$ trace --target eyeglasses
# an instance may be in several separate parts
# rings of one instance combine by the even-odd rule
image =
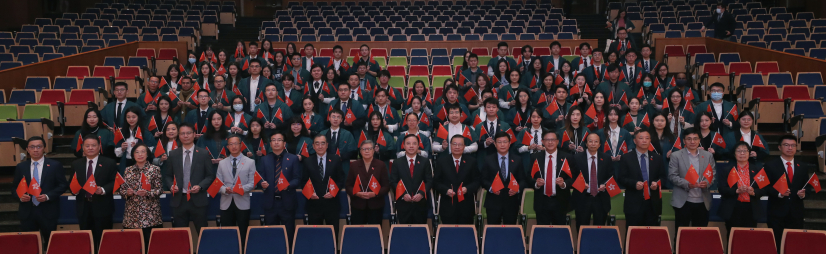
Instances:
[[[326,142],[313,142],[313,145],[325,145],[328,143]]]
[[[783,147],[786,148],[796,147],[796,144],[793,144],[785,143],[780,145]]]
[[[282,139],[274,139],[270,141],[272,142],[279,143],[284,142],[284,140]]]
[[[236,146],[241,144],[238,142],[233,142],[231,143],[227,143],[228,146]]]
[[[735,152],[738,154],[746,154],[750,152],[749,150],[736,150]]]
[[[367,147],[359,149],[362,151],[371,151],[375,149],[371,147],[372,148],[365,148]]]
[[[45,147],[41,145],[31,145],[33,146],[28,146],[28,148],[34,150],[42,149]]]

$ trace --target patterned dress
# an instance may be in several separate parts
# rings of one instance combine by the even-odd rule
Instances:
[[[162,192],[161,171],[159,167],[147,162],[144,166],[139,168],[137,165],[130,166],[125,169],[124,183],[117,192],[125,198],[125,208],[123,220],[123,228],[146,228],[162,224],[162,216],[160,204],[160,196]],[[142,172],[151,186],[147,196],[141,197],[136,194],[130,197],[126,197],[127,190],[131,188],[136,192],[141,188]]]

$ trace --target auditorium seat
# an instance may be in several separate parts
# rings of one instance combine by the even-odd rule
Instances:
[[[792,131],[797,133],[798,127],[802,127],[800,129],[803,133],[797,135],[801,136],[801,142],[813,142],[818,134],[819,133],[820,119],[825,116],[824,111],[821,105],[821,100],[804,100],[802,99],[793,101],[791,106],[792,116],[804,115],[804,120],[793,127]],[[785,88],[791,87],[789,85]]]
[[[524,234],[521,225],[485,225],[482,242],[482,253],[526,253]]]
[[[250,226],[248,229],[244,254],[288,254],[287,234],[286,233],[285,226],[281,225],[276,225],[272,226]]]
[[[15,62],[0,62],[0,70],[5,70],[14,68],[18,67],[23,66],[23,63],[18,61],[13,61]]]
[[[35,90],[13,89],[9,95],[9,99],[7,103],[12,104],[18,104],[19,106],[23,106],[30,103],[37,103],[37,96]]]
[[[329,225],[297,225],[296,228],[294,239],[292,247],[293,249],[291,253],[296,254],[336,254],[336,242],[334,238],[334,234],[333,227]]]
[[[177,49],[171,48],[161,48],[158,52],[155,63],[156,65],[161,67],[168,66],[173,63],[173,59],[177,59],[178,54]],[[167,68],[157,68],[157,75],[166,75]],[[136,54],[139,56],[144,56],[146,55],[140,54]]]
[[[72,116],[83,115],[88,107],[88,103],[91,102],[97,104],[98,100],[96,97],[95,91],[90,89],[75,89],[70,91],[69,90],[69,95],[68,102],[65,102],[64,115],[68,116]],[[67,117],[66,122],[66,126],[81,126],[82,124],[83,118],[77,117]]]
[[[64,57],[64,54],[62,53],[47,53],[43,55],[42,60],[43,61],[47,61]]]
[[[666,253],[672,253],[670,237],[668,232],[668,228],[664,226],[660,227],[631,226],[627,229],[626,238],[626,254]]]
[[[740,76],[741,74],[746,73],[751,73],[752,71],[752,67],[751,62],[737,62],[735,63],[730,63],[728,73],[734,73],[735,75],[734,80],[734,84],[739,84]],[[729,79],[726,79],[727,83],[723,84],[728,84]],[[713,82],[708,82],[711,83]]]
[[[3,246],[3,252],[7,253],[24,254],[38,254],[42,253],[42,240],[39,232],[10,232],[8,233],[0,233],[0,246]],[[5,151],[12,151],[13,149],[2,144],[7,141],[0,137],[0,147],[3,147]],[[0,130],[5,130],[5,128],[0,128]],[[5,125],[6,123],[0,123]],[[0,163],[1,166],[4,163]]]
[[[718,82],[723,83],[726,88],[729,81],[728,73],[726,70],[726,65],[723,63],[706,63],[701,66],[701,73],[708,74],[709,78],[708,83],[711,84]]]
[[[340,254],[383,254],[384,246],[381,228],[377,225],[345,225],[341,231]]]
[[[826,249],[826,231],[820,230],[785,229],[783,233],[781,247],[781,254],[800,254],[819,253]]]
[[[116,69],[126,64],[125,63],[124,58],[119,56],[106,56],[104,60],[104,66],[112,66],[116,68]]]
[[[49,77],[47,76],[39,77],[41,76],[28,76],[26,79],[25,86],[24,84],[24,89],[31,89],[35,90],[39,92],[44,89],[50,89],[51,87],[51,82]]]
[[[623,249],[620,240],[619,229],[615,226],[580,226],[577,248],[579,254],[621,254]]]
[[[530,254],[574,254],[573,244],[573,240],[570,226],[535,225],[531,228],[530,239]]]
[[[192,239],[189,228],[154,228],[151,233],[149,246],[148,249],[147,254],[193,254]]]
[[[793,85],[795,84],[792,78],[792,77],[791,73],[787,72],[784,72],[780,73],[770,73],[768,76],[768,80],[767,84],[778,86],[776,87],[781,88],[784,86],[789,85]]]
[[[668,55],[668,60],[666,64],[669,66],[669,72],[673,73],[676,72],[681,72],[685,70],[684,66],[686,62],[685,56],[686,54],[684,50],[682,45],[666,45],[664,53]]]
[[[27,65],[35,63],[40,62],[40,58],[38,54],[34,53],[22,53],[17,55],[17,61],[21,63],[23,65]]]
[[[471,225],[452,225],[440,224],[436,233],[435,249],[434,254],[475,254],[479,253],[476,228]]]
[[[78,80],[82,80],[85,78],[91,76],[90,71],[88,66],[70,66],[67,68],[67,72],[66,76],[70,77],[74,77],[78,79]]]
[[[427,225],[417,225],[395,224],[391,226],[389,239],[388,242],[388,254],[431,254],[431,238],[429,229]]]
[[[776,61],[769,61],[771,62],[763,61],[759,61],[755,63],[755,72],[760,73],[766,77],[769,73],[773,73],[780,72],[778,64]]]
[[[798,85],[803,85],[808,86],[812,91],[815,86],[822,85],[824,84],[822,76],[823,75],[819,72],[799,72],[798,71],[796,80]]]
[[[719,58],[719,62],[723,63],[727,65],[732,62],[741,62],[739,53],[720,53]]]
[[[72,230],[70,231],[52,231],[50,237],[46,254],[85,254],[94,253],[95,249],[93,246],[92,230]]]
[[[147,68],[150,64],[147,57],[139,56],[130,56],[128,61],[127,66],[136,66],[143,69],[143,68]]]
[[[678,230],[676,244],[676,254],[697,254],[720,253],[724,253],[721,235],[718,227],[682,227]]]
[[[198,246],[197,250],[199,254],[241,254],[241,241],[238,227],[202,227],[199,235]]]
[[[0,148],[4,151],[15,151],[11,156],[4,156],[0,157],[0,166],[10,167],[18,164],[21,159],[18,155],[25,151],[12,142],[12,138],[26,139],[28,136],[26,131],[25,122],[14,122],[0,122]],[[16,114],[16,107],[12,106],[8,107]],[[32,232],[35,234],[39,236],[39,232]],[[4,244],[3,247],[8,246]]]
[[[45,89],[40,92],[40,97],[38,103],[41,104],[48,104],[55,105],[59,102],[67,102],[67,95],[65,90],[57,89]]]
[[[701,67],[704,63],[712,62],[716,62],[715,57],[713,53],[698,53],[694,55],[693,56],[692,63],[695,64],[700,64]]]
[[[101,238],[98,254],[107,254],[144,253],[144,241],[143,234],[141,229],[109,229],[103,231]]]
[[[729,254],[743,254],[766,253],[777,253],[773,231],[769,228],[738,228],[734,227],[729,234],[728,251]]]

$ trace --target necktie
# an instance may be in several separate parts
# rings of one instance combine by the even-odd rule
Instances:
[[[507,173],[506,158],[507,157],[503,156],[501,157],[500,172],[500,178],[504,181],[507,177]]]
[[[791,162],[786,162],[787,168],[786,167],[788,174],[788,181],[791,182],[793,182],[792,181],[794,174]]]
[[[590,169],[589,178],[589,191],[591,195],[591,196],[595,197],[597,194],[598,185],[597,180],[597,175],[596,177],[597,172],[597,168],[596,164],[597,164],[595,157],[596,156],[591,156],[592,162]]]
[[[538,130],[534,130],[534,142],[535,144],[539,144],[539,137]]]
[[[86,178],[87,182],[92,176],[93,172],[93,161],[91,160],[89,160],[89,162],[86,174]],[[92,193],[87,192],[86,194],[86,198],[89,199],[93,198],[92,197]]]
[[[39,185],[41,182],[40,177],[40,173],[38,170],[38,165],[39,163],[35,161],[34,163],[33,161],[34,170],[33,168],[32,178],[34,178],[37,182]],[[32,201],[35,206],[38,206],[40,202],[33,198]]]
[[[315,91],[316,90],[318,90],[320,85],[320,82],[318,81],[317,80],[314,84]]]
[[[183,186],[189,186],[191,169],[191,154],[190,156],[191,151],[187,150],[186,152],[185,150],[185,155],[183,169],[183,178],[184,176]],[[188,190],[183,191],[188,193]]]
[[[281,157],[280,155],[276,155],[275,158],[275,174],[276,178],[279,178],[282,173],[281,161]],[[278,188],[275,188],[276,192],[278,192]]]
[[[355,99],[356,95],[356,91],[354,90],[351,91],[351,95],[350,97],[351,99]]]
[[[635,74],[634,69],[634,67],[633,66],[631,67],[630,68],[628,79],[629,81],[632,80],[633,80],[634,72]]]
[[[549,186],[551,190],[552,196],[555,195],[555,191],[556,191],[554,187],[551,187],[553,184],[553,178],[554,180],[553,173],[554,169],[553,164],[553,155],[549,155],[545,174],[546,186],[546,190]],[[547,195],[547,191],[545,191],[545,195]]]
[[[597,74],[599,74],[601,70],[599,66],[596,66]]]
[[[649,179],[649,176],[647,163],[646,156],[645,154],[641,154],[640,157],[640,168],[642,173],[643,179],[646,183]]]
[[[459,172],[459,168],[460,164],[459,165],[459,160],[455,160],[456,166],[456,170],[457,174]]]
[[[323,162],[323,158],[319,158],[319,165],[318,163],[319,168],[319,172],[322,178],[324,178],[325,172]]]
[[[333,144],[337,144],[337,133],[335,130],[332,134],[332,142]]]
[[[204,118],[206,115],[206,111],[200,111],[201,118]]]
[[[644,66],[645,70],[649,71],[647,70],[649,70],[649,65],[648,61],[644,61]]]
[[[617,134],[616,132],[618,131],[613,131],[612,129],[611,134],[611,147],[614,148],[616,147],[618,140]]]
[[[118,105],[115,117],[117,119],[119,119],[120,114],[121,116],[122,108],[122,104],[124,103],[119,102]]]
[[[233,158],[232,167],[232,175],[235,176],[237,172],[237,158]]]
[[[342,112],[346,112],[347,108],[347,102],[343,102],[341,105],[341,108]]]
[[[415,160],[411,159],[408,161],[410,162],[409,167],[411,179],[413,177],[414,167],[414,161]]]
[[[489,122],[489,131],[488,135],[491,137],[493,137],[495,133],[494,124],[493,122]]]

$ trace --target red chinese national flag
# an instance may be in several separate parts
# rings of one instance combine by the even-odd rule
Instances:
[[[807,182],[807,184],[811,185],[812,186],[815,193],[819,193],[820,190],[821,192],[821,187],[819,179],[817,176],[817,174],[813,174]]]
[[[727,182],[730,188],[734,186],[734,184],[736,184],[738,183],[740,178],[735,166],[733,166],[727,177]]]
[[[665,100],[661,100],[663,101],[663,105],[662,107],[663,109],[667,109],[670,108],[669,101],[667,97]]]
[[[334,198],[338,194],[339,190],[335,182],[332,178],[328,178],[328,193],[330,193]]]
[[[471,88],[472,89],[467,89],[469,90],[465,93],[464,97],[467,101],[471,101],[473,98],[477,96],[477,94],[475,90]]]
[[[395,197],[397,200],[404,195],[407,190],[403,183],[404,182],[400,180],[397,184],[395,191]]]
[[[680,139],[680,137],[676,137],[678,138],[676,139],[674,144],[673,147],[679,149],[677,150],[682,149],[682,145]]]
[[[277,186],[278,191],[283,191],[288,188],[290,184],[289,182],[284,175],[283,172],[281,172],[278,178],[276,188]]]
[[[356,176],[356,180],[353,189],[353,194],[356,194],[362,191],[361,188],[361,184],[362,184],[359,176]]]
[[[481,139],[483,135],[487,135],[488,134],[486,128],[484,126],[480,126],[479,139]]]
[[[257,118],[266,120],[265,116],[261,110],[260,107],[257,111],[257,115],[256,116]]]
[[[569,94],[571,94],[571,95],[580,93],[581,91],[578,85],[575,85],[570,88]]]
[[[770,182],[764,168],[760,168],[762,169],[754,176],[754,182],[757,183],[758,187],[761,189],[769,185],[771,183]]]
[[[387,142],[383,134],[383,132],[384,131],[380,130],[377,140],[377,144],[384,146],[387,146]]]
[[[98,186],[97,185],[95,181],[94,175],[91,175],[86,181],[83,187],[83,189],[87,191],[88,193],[92,193],[92,194],[96,192]]]
[[[613,176],[605,183],[606,192],[607,191],[611,198],[621,193],[622,191],[619,187]]]
[[[650,123],[648,115],[648,113],[646,113],[643,118],[642,122],[646,127],[650,127]]]
[[[259,173],[257,172],[259,171],[255,171],[254,174],[254,179],[253,183],[254,185],[258,183],[263,180],[263,179]]]
[[[120,129],[115,126],[114,129],[115,129],[114,134],[114,143],[117,145],[119,145],[119,142],[123,140],[124,140],[123,134],[122,133]]]
[[[644,200],[649,200],[650,198],[650,191],[648,183],[648,181],[644,181],[644,186],[643,190]]]
[[[540,172],[540,168],[538,162],[538,160],[535,160],[531,170],[531,174],[530,175],[532,178],[537,176],[534,175],[539,172]]]
[[[152,131],[157,130],[158,128],[154,118],[154,116],[151,116],[150,120],[149,118],[149,123],[147,129],[147,130]]]
[[[439,128],[437,132],[437,137],[443,140],[447,140],[448,138],[448,132],[445,128],[444,125],[439,125]]]
[[[543,103],[547,102],[547,99],[545,94],[544,93],[540,93],[539,95],[539,99],[537,101],[537,105],[539,105]]]
[[[603,152],[606,153],[611,150],[610,144],[609,144],[608,140],[606,140],[604,146],[603,144],[604,149],[603,147]]]
[[[703,173],[703,176],[710,184],[713,179],[714,177],[714,172],[711,166],[711,164],[708,164]]]
[[[655,96],[657,100],[662,100],[662,92],[661,94],[660,89],[656,89],[656,93]],[[655,81],[656,82],[658,83],[658,81],[656,78]]]
[[[116,174],[116,178],[114,183],[113,192],[117,192],[122,185],[123,184],[125,183],[125,179],[123,178],[119,172]]]
[[[517,126],[521,125],[522,118],[521,117],[519,113],[518,113],[516,114],[515,115],[515,116],[513,120],[514,125],[518,125]]]
[[[584,193],[584,191],[587,187],[583,176],[581,172],[580,173],[574,182],[572,186],[573,188],[577,189],[580,193]]]
[[[212,197],[217,197],[221,187],[225,185],[224,184],[220,179],[216,177],[212,183],[210,185],[207,190],[207,193]]]
[[[511,172],[510,174],[509,172],[510,176],[510,180],[508,188],[511,190],[516,191],[518,192],[520,187],[517,181]]]
[[[627,125],[628,124],[633,122],[633,120],[631,116],[631,114],[626,114],[626,116],[623,122],[623,126]]]
[[[640,99],[644,99],[645,95],[644,97],[644,93],[643,89],[639,89],[638,94],[637,93],[636,98]]]
[[[244,193],[244,191],[242,183],[240,179],[240,176],[238,176],[234,185],[233,186],[232,191],[236,194],[243,195]]]
[[[573,177],[571,172],[570,167],[567,161],[567,159],[566,158],[563,162],[563,167],[562,165],[561,171],[567,174],[569,177]]]
[[[147,191],[150,191],[151,189],[151,185],[147,176],[143,173],[141,173],[141,180],[140,178],[141,184],[141,188]]]
[[[314,194],[315,193],[313,185],[310,179],[308,179],[308,180],[302,189],[302,194],[307,198],[305,199],[310,199]]]
[[[592,103],[586,112],[586,115],[592,119],[596,119],[596,112],[594,106],[594,104]]]
[[[437,115],[437,116],[441,121],[445,121],[447,113],[445,107],[442,107],[442,109]]]
[[[474,119],[473,126],[475,126],[482,122],[481,117],[480,119],[479,115],[476,115]]]
[[[348,109],[345,116],[345,122],[348,124],[352,124],[352,122],[356,120],[356,118],[353,113],[351,109],[349,107]]]
[[[21,178],[21,180],[18,185],[16,189],[16,192],[19,198],[22,198],[27,192],[29,188],[25,178]]]
[[[628,103],[628,100],[626,94],[627,93],[623,93],[621,96],[620,101],[624,102],[627,106]]]
[[[690,183],[688,184],[694,184],[698,182],[699,176],[696,170],[693,165],[690,165],[689,169],[686,174],[684,178],[686,178],[684,179]]]
[[[498,192],[504,188],[506,188],[505,187],[502,181],[499,176],[499,174],[496,174],[496,175],[493,182],[491,186],[491,190],[495,191],[493,192]]]
[[[83,143],[83,138],[81,136],[77,136],[77,141],[78,139],[76,146],[76,152],[80,151],[82,149]]]
[[[378,195],[381,188],[381,186],[375,177],[376,176],[371,176],[371,178],[369,182],[368,183],[368,187],[374,194]]]
[[[168,83],[165,78],[166,77],[161,77],[161,79],[158,87],[160,88],[166,85],[168,85]]]
[[[359,138],[358,145],[360,147],[362,143],[366,140],[366,137],[363,131],[362,131]]]
[[[785,173],[774,183],[773,188],[779,192],[779,193],[783,193],[789,190],[787,176]]]
[[[567,133],[567,131],[563,131],[563,134],[562,143],[560,143],[560,145],[571,140]]]
[[[752,143],[752,146],[755,147],[765,148],[765,147],[761,139],[757,136],[755,136]],[[725,148],[724,145],[723,148]]]
[[[150,95],[149,91],[147,91],[145,92],[144,101],[147,105],[148,104],[154,101],[153,97]]]
[[[526,146],[529,146],[533,138],[529,131],[525,131],[523,135],[522,144]]]
[[[559,107],[555,101],[552,101],[547,104],[549,104],[546,108],[547,113],[552,115],[553,114],[560,109],[559,108]]]
[[[70,184],[70,189],[72,193],[76,195],[80,190],[82,188],[77,179],[77,173],[74,173],[72,180]]]
[[[231,114],[227,114],[227,116],[225,120],[224,125],[229,128],[231,128],[234,122],[234,119],[233,119]]]

